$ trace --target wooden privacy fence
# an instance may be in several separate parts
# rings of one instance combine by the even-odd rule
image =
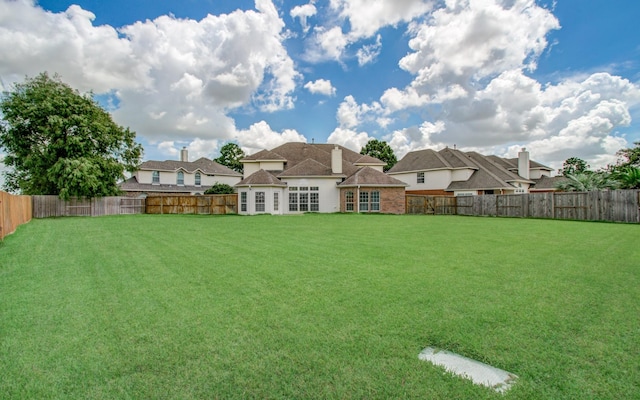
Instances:
[[[199,196],[177,195],[164,195],[150,196],[146,198],[146,214],[203,214],[207,215],[212,214],[216,215],[229,214],[237,214],[237,194],[227,194],[223,195],[203,195]]]
[[[408,214],[421,214],[444,215],[456,215],[456,197],[446,196],[413,195],[407,193],[406,198],[406,209]]]
[[[127,214],[141,214],[145,212],[145,199],[114,196],[113,197],[91,198],[87,199],[81,198],[72,198],[67,201],[60,199],[58,196],[44,195],[33,196],[33,218],[40,218],[70,216],[97,216]]]
[[[13,233],[19,225],[29,222],[32,218],[32,200],[31,196],[19,196],[0,191],[0,241],[9,234]]]
[[[526,194],[446,197],[446,201],[437,196],[407,195],[407,212],[417,214],[432,214],[437,215],[450,214],[480,216],[499,216],[583,220],[621,222],[636,223],[640,222],[640,190],[614,190],[612,191],[532,193]]]
[[[229,194],[227,195],[208,195],[200,196],[160,195],[143,198],[119,197],[118,196],[86,199],[80,198],[72,198],[67,201],[62,200],[57,196],[33,196],[33,218],[72,216],[94,216],[130,214],[237,214],[237,194]]]

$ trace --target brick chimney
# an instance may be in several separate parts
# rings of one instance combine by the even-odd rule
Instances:
[[[526,148],[522,148],[521,152],[518,153],[518,175],[526,179],[530,179],[530,165],[529,154],[526,150]]]
[[[184,162],[188,162],[188,151],[186,147],[183,147],[180,153],[180,161]]]
[[[331,156],[331,164],[332,172],[335,174],[342,174],[342,150],[337,145],[332,149]]]

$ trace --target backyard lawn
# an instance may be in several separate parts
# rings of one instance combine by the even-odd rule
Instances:
[[[0,398],[170,399],[364,399],[628,399],[640,397],[640,225],[606,223],[444,216],[307,214],[300,216],[198,216],[152,215],[39,219],[22,226],[0,244]],[[455,352],[516,374],[519,380],[504,395],[449,373],[417,358],[427,345]]]

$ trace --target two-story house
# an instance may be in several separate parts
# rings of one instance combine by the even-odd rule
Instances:
[[[133,176],[120,185],[121,190],[131,196],[144,196],[150,194],[185,194],[196,195],[201,194],[216,183],[222,183],[233,186],[242,180],[242,174],[207,158],[202,158],[189,163],[187,148],[182,148],[180,161],[169,160],[163,161],[149,161],[143,162]]]
[[[407,194],[450,195],[514,194],[532,192],[538,183],[548,189],[543,182],[548,182],[552,169],[529,159],[529,153],[524,149],[518,154],[518,158],[512,159],[507,159],[495,156],[487,156],[474,152],[465,152],[450,148],[446,148],[439,151],[428,149],[410,152],[388,171],[388,175],[407,183]]]
[[[307,212],[374,212],[404,214],[405,210],[405,183],[386,175],[383,171],[385,163],[379,159],[357,153],[342,146],[331,144],[286,143],[271,150],[264,150],[246,157],[242,161],[244,168],[244,179],[235,185],[239,198],[239,214],[291,214]]]

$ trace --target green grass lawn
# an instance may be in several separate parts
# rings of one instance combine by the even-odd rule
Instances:
[[[337,215],[269,216],[134,216],[32,220],[0,243],[0,398],[84,398],[99,399],[188,398],[375,399],[398,398],[447,399],[474,398],[535,399],[625,399],[640,398],[640,226],[603,223],[441,216]],[[419,351],[428,346],[440,347],[517,374],[520,378],[505,396],[450,374],[418,358]]]

